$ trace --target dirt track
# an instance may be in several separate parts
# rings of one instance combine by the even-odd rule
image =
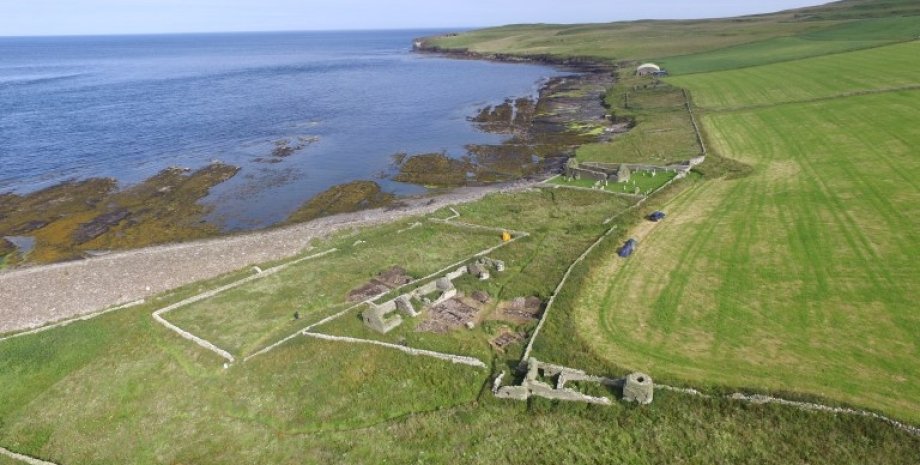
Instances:
[[[472,202],[490,193],[517,191],[533,187],[537,181],[521,181],[496,186],[460,188],[439,197],[404,199],[405,205],[395,210],[378,209],[327,217],[288,227],[266,231],[186,243],[167,245],[117,253],[79,261],[0,272],[0,334],[34,328],[53,322],[98,311],[108,307],[144,298],[197,281],[210,278],[255,264],[289,257],[303,250],[312,240],[346,228],[383,223],[414,215],[428,214],[447,205]]]

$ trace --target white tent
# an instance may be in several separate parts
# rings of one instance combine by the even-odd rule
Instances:
[[[641,65],[637,69],[637,74],[642,75],[646,75],[661,71],[658,65],[651,63],[646,63]]]

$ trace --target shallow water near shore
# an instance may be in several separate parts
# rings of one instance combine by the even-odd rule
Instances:
[[[0,191],[29,192],[73,178],[114,177],[125,187],[147,178],[168,166],[201,167],[216,159],[243,168],[236,176],[214,188],[204,202],[215,207],[209,218],[226,230],[255,229],[281,221],[306,200],[332,186],[357,179],[376,179],[385,191],[402,195],[423,192],[424,188],[378,178],[378,174],[390,167],[392,154],[444,151],[461,156],[467,144],[500,144],[502,136],[485,133],[467,120],[478,108],[517,96],[536,94],[542,80],[561,73],[543,66],[456,60],[411,54],[412,38],[439,32],[421,31],[234,34],[45,38],[0,38]]]

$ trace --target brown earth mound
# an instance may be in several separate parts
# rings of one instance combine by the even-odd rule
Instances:
[[[500,305],[501,311],[501,315],[514,322],[524,323],[538,319],[542,309],[542,301],[536,297],[532,296],[530,297],[518,297],[509,302],[506,302]]]

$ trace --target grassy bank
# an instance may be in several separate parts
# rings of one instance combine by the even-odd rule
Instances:
[[[783,61],[752,68],[746,51],[708,54],[715,47],[843,28],[834,40],[876,42],[867,36],[905,25],[895,16],[917,9],[912,1],[850,1],[819,8],[739,20],[575,26],[514,26],[438,39],[493,50],[640,58],[701,52],[678,66],[704,72],[658,81],[624,77],[605,99],[613,114],[636,123],[631,132],[579,151],[582,161],[669,163],[699,153],[682,90],[688,88],[698,105],[705,139],[712,152],[705,163],[631,211],[635,199],[582,189],[544,188],[497,195],[457,207],[458,221],[531,233],[491,254],[509,267],[488,281],[458,279],[460,290],[487,292],[493,305],[531,295],[546,303],[570,264],[609,228],[617,228],[571,274],[534,345],[535,357],[613,377],[641,369],[659,381],[702,388],[713,394],[744,390],[865,408],[917,424],[920,420],[920,322],[916,314],[920,222],[916,221],[920,90],[889,90],[909,85],[918,70],[916,44],[904,43],[840,54],[854,43],[817,47],[760,45],[762,61]],[[489,343],[501,330],[531,333],[537,322],[483,318],[476,326],[439,334],[415,331],[424,314],[384,336],[367,330],[354,312],[318,329],[323,332],[478,357],[490,368],[462,366],[386,348],[297,337],[258,358],[223,369],[223,360],[157,324],[150,315],[154,310],[254,273],[248,269],[161,295],[133,308],[37,334],[0,341],[0,446],[62,464],[423,463],[839,464],[844,463],[916,464],[920,439],[876,419],[656,391],[653,404],[597,406],[532,399],[527,402],[498,400],[488,391],[494,375],[517,364],[523,340],[498,351]],[[424,218],[346,232],[314,245],[339,251],[169,314],[171,320],[243,355],[342,308],[349,291],[394,265],[416,278],[499,241],[498,234],[433,223],[454,213],[445,209]],[[866,23],[854,37],[852,17],[892,16],[891,24]],[[615,250],[627,236],[639,239],[638,251],[626,261]],[[641,217],[658,208],[669,214],[661,224],[643,221]],[[834,55],[787,61],[820,52]]]

